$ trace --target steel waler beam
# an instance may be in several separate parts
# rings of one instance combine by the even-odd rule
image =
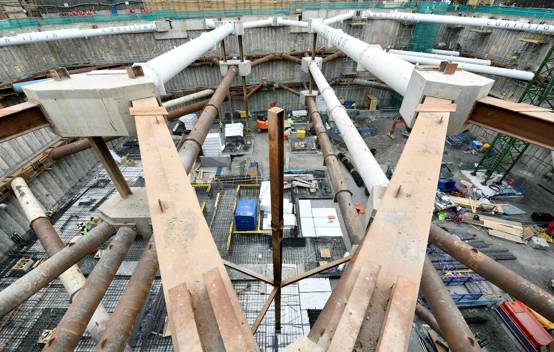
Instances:
[[[17,280],[11,285],[0,291],[0,317],[2,317],[55,279],[101,244],[111,237],[115,233],[115,229],[110,225],[106,223],[101,223],[84,236],[70,246],[65,247],[45,261],[40,265]]]
[[[12,180],[11,185],[12,189],[25,213],[26,217],[30,221],[30,225],[50,258],[64,248],[64,244],[59,235],[54,228],[45,213],[42,207],[29,188],[24,179],[19,177]],[[84,276],[79,269],[77,265],[73,265],[59,276],[66,290],[71,298],[84,286],[85,282]],[[100,338],[102,325],[101,323],[109,318],[109,317],[103,306],[99,306],[91,320],[87,328],[97,342]],[[109,227],[113,232],[113,227]]]
[[[429,238],[429,242],[436,246],[453,257],[484,278],[527,305],[549,320],[554,322],[554,296],[482,253],[477,249],[470,246],[462,241],[458,240],[453,236],[436,225],[432,225],[430,231]]]
[[[50,124],[42,112],[39,105],[31,102],[25,102],[23,103],[14,105],[0,109],[0,142],[6,141],[39,129],[50,126]]]
[[[364,233],[358,214],[354,207],[352,200],[352,194],[348,187],[341,170],[341,166],[336,156],[336,154],[327,134],[320,115],[318,111],[313,97],[306,97],[306,105],[308,109],[308,115],[315,130],[316,135],[322,151],[324,161],[328,171],[335,197],[335,201],[337,201],[340,209],[351,245],[356,245],[360,243],[363,237]]]
[[[268,110],[269,134],[270,185],[271,185],[271,221],[272,235],[273,279],[275,287],[277,288],[275,296],[275,329],[278,334],[281,330],[281,292],[282,270],[282,241],[283,233],[282,229],[283,223],[283,193],[284,179],[283,175],[284,159],[284,146],[283,142],[284,124],[285,115],[284,110],[278,107],[274,107]]]
[[[80,290],[75,299],[54,331],[53,336],[44,347],[43,351],[70,351],[75,349],[85,329],[98,305],[99,305],[106,291],[132,243],[134,242],[136,235],[135,231],[127,227],[122,227],[118,231],[89,276],[84,287]]]
[[[421,285],[420,289],[426,300],[430,303],[432,312],[439,326],[443,337],[447,342],[450,349],[454,352],[460,352],[481,351],[480,347],[458,308],[444,285],[440,276],[434,267],[430,259],[426,256],[421,281]]]
[[[228,70],[221,82],[210,99],[208,104],[199,117],[197,122],[188,136],[184,138],[180,152],[181,159],[187,173],[191,170],[195,160],[199,153],[206,136],[210,130],[215,119],[219,114],[219,110],[232,83],[238,72],[238,68],[231,66]]]
[[[100,341],[97,345],[96,350],[100,352],[115,352],[123,351],[135,325],[138,316],[144,304],[158,268],[158,261],[155,246],[154,237],[152,236],[137,265],[124,293],[111,316],[111,319],[107,322],[105,330]]]

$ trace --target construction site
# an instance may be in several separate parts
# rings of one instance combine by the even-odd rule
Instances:
[[[554,351],[554,4],[550,1],[385,1],[307,2],[252,0],[115,1],[1,0],[0,11],[0,351],[378,351],[383,352]]]

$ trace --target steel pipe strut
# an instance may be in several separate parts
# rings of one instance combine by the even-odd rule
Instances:
[[[238,68],[232,65],[228,70],[221,82],[210,99],[206,107],[199,117],[194,127],[183,143],[179,153],[183,164],[187,173],[189,173],[201,149],[201,147],[207,135],[210,130],[215,119],[219,114],[219,109],[226,96],[227,92],[238,72]]]
[[[433,314],[426,308],[420,304],[418,303],[416,306],[415,312],[418,317],[424,322],[429,325],[431,329],[432,329],[436,332],[442,337],[444,338],[441,331],[437,321],[436,320]]]
[[[188,66],[214,47],[219,42],[232,33],[234,29],[233,23],[228,22],[211,31],[202,33],[199,37],[189,41],[182,45],[150,60],[144,64],[140,64],[144,71],[145,75],[153,79],[158,87],[163,90],[164,84],[174,77]]]
[[[308,109],[308,115],[314,128],[323,156],[335,195],[335,200],[338,202],[340,209],[351,245],[358,245],[362,240],[364,233],[360,220],[352,200],[352,195],[344,178],[342,173],[340,164],[330,140],[327,134],[320,115],[318,111],[313,97],[306,97],[306,105]]]
[[[209,102],[209,100],[205,100],[189,105],[183,107],[172,111],[169,111],[167,116],[167,120],[172,120],[187,114],[195,112],[201,110],[205,108]]]
[[[453,352],[462,352],[481,351],[480,347],[458,308],[452,299],[441,278],[435,269],[430,259],[426,256],[423,269],[420,288],[426,300],[430,303],[433,316],[435,317],[444,338]]]
[[[343,32],[342,30],[333,28],[323,23],[323,21],[314,19],[312,22],[312,29],[329,41],[341,51],[358,63],[375,76],[388,85],[398,93],[403,96],[406,94],[408,85],[414,66],[404,60],[386,52],[378,45],[370,45]]]
[[[361,18],[386,19],[392,19],[401,21],[435,23],[453,24],[465,26],[474,26],[510,30],[518,30],[532,32],[554,33],[554,26],[550,24],[534,24],[517,21],[511,21],[499,19],[492,19],[484,17],[468,17],[430,14],[423,14],[403,12],[382,12],[364,11]]]
[[[372,192],[373,187],[379,186],[386,187],[389,181],[363,139],[352,122],[346,111],[316,64],[310,64],[309,69],[320,92],[328,108],[329,112],[336,124],[345,142],[357,169],[364,181],[367,188]]]
[[[17,177],[11,181],[11,186],[26,216],[42,245],[45,249],[49,257],[53,256],[65,247],[59,235],[52,225],[38,201],[33,194],[23,178]],[[84,276],[80,271],[77,265],[73,265],[67,270],[58,275],[61,281],[69,295],[71,297],[82,288],[85,282]],[[100,334],[98,327],[100,323],[109,317],[103,306],[99,306],[94,315],[87,329],[95,340],[99,340]]]
[[[125,256],[129,248],[135,240],[136,232],[127,227],[123,227],[118,230],[116,235],[98,262],[89,276],[85,285],[78,294],[73,302],[69,307],[61,321],[54,331],[53,337],[48,342],[42,351],[71,351],[76,347],[88,323],[97,307],[100,303],[113,278]]]
[[[491,66],[491,60],[478,59],[474,58],[461,57],[459,56],[447,55],[428,53],[413,51],[408,51],[391,49],[387,51],[392,54],[401,55],[426,57],[439,60],[446,61],[459,62],[463,62],[480,65]]]
[[[111,237],[115,233],[115,229],[110,225],[106,223],[102,223],[93,229],[85,236],[79,238],[76,242],[69,246],[65,247],[45,261],[40,265],[20,278],[0,292],[0,317],[2,317],[55,279],[101,244]]]
[[[51,160],[58,160],[66,156],[74,154],[87,149],[91,148],[90,142],[86,139],[80,139],[80,140],[70,143],[54,148],[50,151],[48,155]],[[118,138],[120,137],[104,137],[104,141],[107,142]]]
[[[107,322],[105,330],[100,341],[97,345],[96,350],[100,352],[118,352],[123,351],[135,325],[138,316],[147,298],[149,291],[158,269],[158,263],[154,240],[154,236],[152,236],[137,265],[124,293],[111,316],[111,319]]]
[[[211,89],[206,89],[190,94],[174,99],[167,101],[162,103],[162,106],[167,109],[171,109],[179,105],[184,104],[193,100],[202,98],[207,97],[213,94],[214,91]]]
[[[525,304],[549,320],[554,322],[554,296],[547,292],[541,288],[482,253],[478,250],[457,239],[433,223],[430,230],[429,242],[436,246],[456,259],[489,281]]]

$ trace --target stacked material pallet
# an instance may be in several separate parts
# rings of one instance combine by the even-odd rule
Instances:
[[[480,215],[478,220],[473,218],[473,214],[466,213],[463,217],[464,222],[480,226],[487,228],[490,236],[500,238],[514,242],[523,244],[527,238],[525,239],[523,225],[519,222],[506,220],[494,217]]]

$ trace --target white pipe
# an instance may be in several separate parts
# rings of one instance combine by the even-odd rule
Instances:
[[[389,181],[376,160],[373,156],[364,140],[360,135],[347,113],[345,108],[340,102],[318,67],[316,63],[310,63],[309,69],[321,95],[326,103],[328,110],[341,134],[343,139],[349,151],[353,161],[368,190],[371,192],[375,186],[387,186]]]
[[[159,88],[163,88],[163,85],[192,63],[214,47],[219,42],[232,33],[234,29],[233,23],[228,22],[211,31],[202,33],[200,36],[161,55],[152,59],[145,63],[140,65],[143,69],[145,75],[153,79]]]
[[[491,66],[491,60],[478,59],[462,57],[435,54],[419,52],[390,49],[388,52],[393,54],[400,55],[412,56],[425,57],[436,59],[444,61],[461,62],[469,63],[479,65]]]
[[[50,41],[68,39],[85,38],[108,35],[152,32],[157,29],[154,22],[149,23],[131,24],[131,25],[111,27],[107,27],[91,29],[83,29],[75,28],[38,32],[34,32],[24,33],[9,37],[0,37],[0,46],[7,46],[24,44]]]
[[[467,71],[476,73],[489,74],[510,78],[518,79],[522,80],[529,81],[534,77],[534,73],[529,71],[525,71],[514,69],[510,69],[491,66],[476,65],[474,64],[460,62],[456,64],[460,67]],[[412,63],[417,64],[436,65],[440,64],[443,60],[424,57],[403,55],[398,55],[397,57],[405,60]]]
[[[394,55],[387,53],[378,45],[370,45],[345,33],[341,30],[330,27],[319,20],[312,20],[312,29],[320,35],[331,42],[336,47],[362,66],[371,73],[404,97],[414,66],[406,61]]]
[[[249,21],[244,22],[243,25],[244,29],[255,28],[260,27],[271,26],[273,23],[273,17],[269,17],[269,18],[261,20],[257,20]]]
[[[402,12],[381,12],[363,11],[361,18],[390,19],[411,22],[418,22],[435,23],[450,24],[466,26],[474,26],[501,29],[510,30],[518,30],[531,32],[554,33],[554,25],[550,24],[535,24],[523,22],[497,19],[492,19],[481,17],[467,17],[443,15],[426,14]]]
[[[41,204],[36,198],[24,179],[20,177],[16,177],[11,182],[11,186],[17,199],[29,222],[30,223],[39,218],[47,218]],[[68,293],[70,298],[85,285],[86,279],[80,270],[77,265],[73,265],[59,276],[59,278]],[[97,342],[100,340],[100,328],[103,322],[108,321],[109,315],[101,303],[93,315],[87,326],[87,331],[91,333]]]
[[[355,11],[350,11],[330,18],[324,19],[323,22],[328,25],[335,24],[333,23],[341,22],[345,20],[353,18],[355,15]]]
[[[460,56],[460,52],[456,51],[445,50],[437,49],[431,49],[431,53],[435,54],[453,56]]]
[[[174,99],[164,102],[162,104],[164,108],[169,109],[173,108],[177,106],[191,101],[197,99],[209,96],[213,94],[214,90],[210,89],[206,89],[201,91]]]
[[[290,26],[294,26],[307,28],[308,26],[308,22],[302,21],[293,20],[285,19],[280,17],[278,18],[277,19],[277,24],[279,25]]]

